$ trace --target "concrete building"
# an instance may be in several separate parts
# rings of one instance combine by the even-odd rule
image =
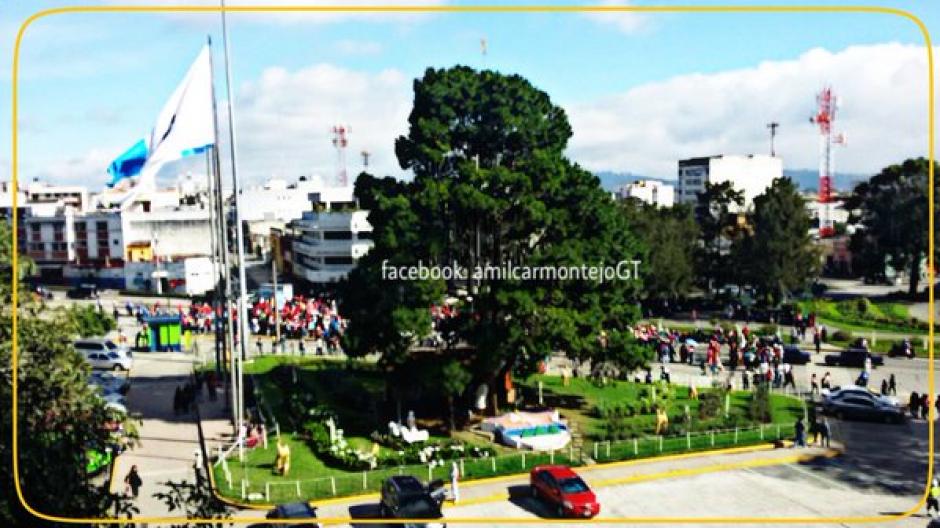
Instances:
[[[764,155],[717,155],[713,156],[686,159],[678,161],[678,180],[676,201],[680,203],[696,203],[698,193],[704,191],[706,183],[718,184],[729,180],[736,190],[743,191],[745,209],[751,206],[755,197],[761,194],[772,184],[773,180],[783,175],[781,158]]]
[[[655,205],[661,207],[672,207],[675,203],[675,186],[654,180],[639,180],[624,185],[619,189],[617,194],[620,199],[636,198],[648,204]]]
[[[372,227],[368,221],[368,211],[358,209],[354,199],[352,187],[324,188],[320,192],[310,193],[309,200],[312,210],[304,213],[301,219],[290,223],[295,235],[292,245],[292,271],[294,276],[314,284],[321,284],[335,282],[344,277],[352,270],[356,262],[372,248]]]
[[[284,230],[288,223],[301,218],[303,213],[310,210],[309,194],[322,191],[323,187],[321,178],[317,175],[310,177],[301,176],[297,182],[289,183],[282,179],[270,179],[262,185],[244,190],[242,200],[242,219],[244,223],[247,247],[248,251],[263,259],[271,253],[271,234],[273,230]]]
[[[31,204],[53,204],[68,205],[79,211],[85,210],[89,208],[91,203],[91,196],[87,188],[83,186],[73,185],[52,185],[35,180],[23,186],[27,200]]]

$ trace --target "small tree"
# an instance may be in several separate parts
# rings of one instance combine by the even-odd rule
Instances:
[[[457,360],[450,360],[443,364],[440,374],[441,389],[446,396],[449,413],[449,424],[451,432],[456,430],[456,425],[454,401],[455,395],[461,395],[471,380],[471,375]]]

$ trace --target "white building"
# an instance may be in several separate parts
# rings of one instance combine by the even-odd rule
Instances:
[[[310,194],[309,201],[313,210],[305,212],[300,220],[294,221],[291,225],[296,235],[292,243],[292,266],[294,276],[310,282],[319,284],[335,282],[344,277],[352,270],[356,262],[372,248],[372,227],[368,221],[368,211],[358,209],[353,194],[353,187],[327,188]]]
[[[678,162],[677,202],[682,203],[696,203],[698,193],[704,191],[706,183],[718,184],[729,180],[735,189],[744,192],[744,208],[749,208],[753,203],[754,198],[762,193],[772,184],[773,180],[783,176],[782,158],[764,155],[716,155],[707,157],[685,159]]]
[[[322,179],[317,175],[310,177],[301,176],[297,182],[291,183],[281,179],[270,179],[262,185],[244,190],[242,194],[242,219],[246,228],[245,232],[248,248],[259,257],[263,257],[271,251],[271,230],[284,230],[289,222],[301,219],[305,211],[310,211],[311,205],[309,199],[310,194],[320,192],[323,188]]]
[[[618,195],[620,199],[636,198],[648,204],[655,205],[661,207],[672,207],[675,202],[675,186],[654,180],[639,180],[623,185],[618,191]]]

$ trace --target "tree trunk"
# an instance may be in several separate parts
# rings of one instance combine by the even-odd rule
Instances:
[[[455,417],[454,400],[453,395],[448,395],[449,421],[450,428],[450,432],[456,431]]]
[[[912,298],[917,295],[917,289],[919,281],[920,269],[920,263],[919,252],[917,252],[910,265],[909,276],[909,296]]]

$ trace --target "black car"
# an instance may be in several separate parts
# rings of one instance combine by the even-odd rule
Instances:
[[[822,407],[824,413],[843,419],[851,419],[884,422],[889,423],[903,423],[905,416],[903,408],[885,397],[873,394],[862,388],[847,388],[849,389],[836,390],[824,397]]]
[[[379,508],[380,516],[384,518],[413,519],[424,519],[433,520],[437,522],[414,524],[403,524],[407,527],[432,526],[445,527],[442,521],[443,517],[440,503],[433,497],[426,486],[415,477],[409,475],[391,476],[383,483]]]
[[[266,519],[296,519],[299,521],[293,524],[269,523],[267,526],[274,528],[284,527],[286,528],[297,527],[314,528],[312,527],[320,528],[320,524],[314,520],[316,517],[316,508],[305,502],[297,502],[278,505],[266,515]]]
[[[868,350],[861,348],[851,348],[840,351],[838,354],[829,354],[824,357],[825,364],[829,366],[843,366],[860,368],[864,367],[866,358],[870,358],[872,366],[882,366],[884,361],[882,356],[870,353]]]
[[[794,345],[787,345],[783,347],[783,362],[793,365],[804,365],[810,362],[811,358],[811,354],[809,352],[805,351]]]
[[[82,284],[68,290],[66,294],[67,298],[72,299],[93,299],[98,297],[97,287],[95,285],[87,284]]]

